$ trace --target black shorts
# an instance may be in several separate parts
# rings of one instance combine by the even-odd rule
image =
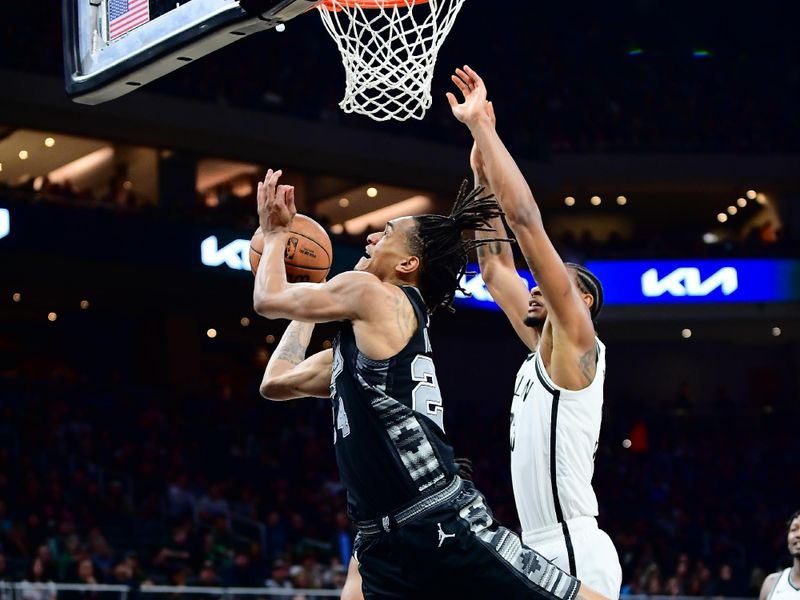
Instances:
[[[355,551],[363,581],[362,588],[365,600],[388,599],[404,599],[483,598],[498,600],[542,598],[549,600],[575,600],[579,586],[578,580],[563,572],[534,551],[522,545],[519,536],[498,524],[493,518],[482,496],[470,482],[464,482],[460,493],[452,500],[436,508],[422,517],[388,533],[356,536]]]

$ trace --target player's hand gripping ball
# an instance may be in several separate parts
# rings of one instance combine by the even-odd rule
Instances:
[[[322,282],[328,274],[332,261],[332,246],[329,236],[322,226],[312,219],[304,215],[296,214],[292,221],[285,251],[284,257],[287,279],[289,283],[307,282],[316,283]],[[251,240],[249,256],[252,273],[256,274],[263,251],[264,241],[261,228],[257,228]]]

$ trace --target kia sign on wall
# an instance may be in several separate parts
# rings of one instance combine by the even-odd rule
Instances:
[[[716,260],[590,261],[585,265],[598,275],[604,285],[606,302],[610,304],[747,303],[770,302],[788,302],[800,300],[800,261],[769,259],[744,259]]]
[[[235,240],[221,247],[217,236],[209,236],[201,242],[201,261],[203,265],[211,267],[218,267],[223,265],[234,270],[250,270],[249,255],[249,251],[250,241],[242,239]]]
[[[10,233],[10,214],[8,210],[4,208],[0,208],[0,239],[7,237]]]
[[[714,303],[800,302],[800,260],[736,259],[732,260],[648,260],[626,261],[589,261],[585,265],[596,274],[603,284],[606,304],[611,305]],[[463,306],[470,306],[498,310],[480,276],[478,265],[471,264],[469,269],[477,274],[464,276],[461,283],[471,297],[459,292],[458,303]],[[519,271],[520,277],[529,288],[534,284],[529,272]]]
[[[587,261],[586,266],[598,276],[604,287],[605,304],[610,305],[789,302],[800,301],[800,260],[764,259],[688,260]],[[243,271],[249,271],[249,240],[236,239],[223,243],[214,235],[205,238],[200,245],[201,264],[209,267]],[[499,311],[481,277],[478,264],[469,264],[469,274],[462,278],[461,285],[467,293],[457,292],[457,305]],[[533,279],[528,271],[519,271],[520,278],[528,288],[533,287]]]

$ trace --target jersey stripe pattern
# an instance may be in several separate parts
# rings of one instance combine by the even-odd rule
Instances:
[[[373,360],[363,355],[357,348],[352,325],[349,321],[343,322],[333,347],[334,357],[331,387],[331,396],[334,412],[334,436],[336,456],[343,485],[347,491],[350,516],[355,520],[375,519],[391,513],[403,505],[436,491],[450,482],[457,471],[452,449],[442,428],[442,405],[433,364],[428,332],[428,318],[421,296],[416,288],[404,286],[402,290],[413,307],[418,321],[417,329],[405,347],[394,357],[384,360]]]
[[[574,391],[558,388],[549,377],[538,353],[530,355],[520,369],[517,378],[512,406],[511,445],[512,482],[524,540],[527,534],[558,525],[577,517],[598,515],[598,505],[591,483],[594,470],[594,455],[599,442],[603,400],[603,386],[605,375],[605,346],[596,339],[598,353],[595,378],[584,390]]]

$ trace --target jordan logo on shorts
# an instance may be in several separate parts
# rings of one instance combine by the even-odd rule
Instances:
[[[438,534],[439,540],[438,547],[441,548],[444,541],[448,538],[454,538],[456,534],[448,534],[444,532],[442,528],[441,523],[437,523],[438,529]]]

